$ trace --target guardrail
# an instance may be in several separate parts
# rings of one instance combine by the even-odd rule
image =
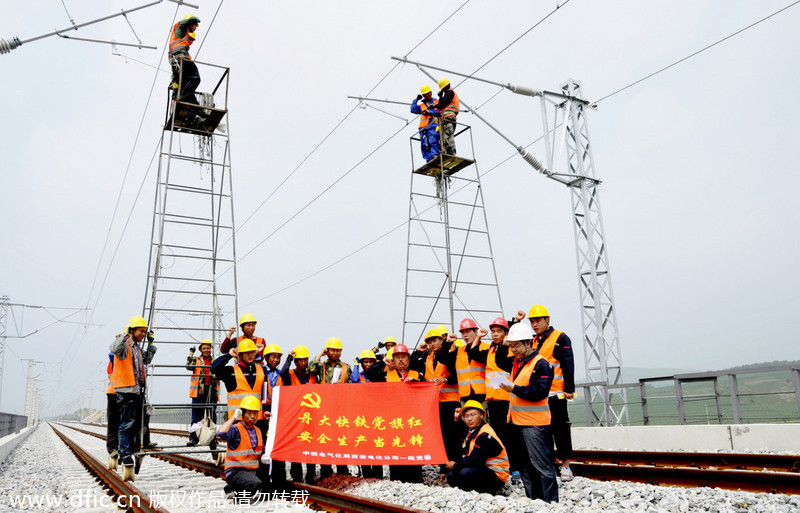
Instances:
[[[800,364],[719,371],[681,374],[640,379],[637,383],[610,384],[599,382],[577,384],[578,399],[570,404],[570,416],[574,425],[593,426],[606,425],[603,413],[606,406],[604,398],[611,397],[613,405],[618,411],[624,407],[628,416],[619,423],[624,425],[731,424],[800,422]]]
[[[27,423],[27,416],[18,415],[0,412],[0,438],[13,433],[19,433],[22,428],[26,427]]]

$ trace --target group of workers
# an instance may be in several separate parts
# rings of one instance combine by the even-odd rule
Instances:
[[[255,335],[257,320],[249,313],[240,318],[241,337],[234,337],[234,326],[220,347],[221,355],[212,360],[213,343],[205,339],[199,346],[201,354],[196,357],[192,346],[186,367],[192,371],[190,390],[193,406],[192,424],[205,417],[216,418],[215,408],[219,395],[219,383],[226,385],[228,420],[217,429],[217,438],[227,444],[225,465],[226,493],[233,495],[280,489],[286,482],[286,463],[270,460],[264,451],[274,387],[322,384],[431,381],[437,384],[440,426],[448,462],[442,467],[450,486],[496,494],[509,479],[521,478],[527,497],[558,502],[558,485],[552,445],[557,448],[562,482],[574,478],[569,466],[572,450],[567,403],[574,395],[574,360],[569,336],[551,327],[549,313],[543,305],[535,305],[527,312],[519,310],[511,320],[496,318],[484,330],[472,319],[464,319],[459,326],[460,338],[442,325],[427,331],[423,341],[414,351],[391,337],[371,349],[362,350],[352,366],[341,360],[343,341],[331,337],[313,359],[307,347],[300,345],[289,351],[281,366],[284,354],[280,347]],[[145,365],[153,359],[152,331],[146,346],[147,324],[138,316],[130,321],[127,335],[118,335],[111,347],[113,362],[109,380],[120,407],[117,448],[123,465],[132,464],[131,454],[137,450],[130,441],[139,428],[136,412],[141,410]],[[421,465],[389,465],[389,479],[422,483]],[[316,464],[306,464],[305,477],[301,463],[291,463],[290,474],[292,481],[312,483],[316,480]],[[361,465],[363,477],[383,478],[383,466]],[[320,479],[335,472],[331,465],[320,465]],[[347,465],[336,465],[335,473],[348,474]],[[187,445],[199,443],[194,434]],[[481,341],[490,333],[491,343]]]
[[[455,136],[456,120],[460,107],[459,96],[451,86],[449,79],[443,77],[438,83],[439,89],[438,98],[434,99],[430,85],[423,85],[418,96],[411,103],[410,112],[420,116],[419,129],[422,157],[427,163],[443,153],[447,155],[456,155]]]

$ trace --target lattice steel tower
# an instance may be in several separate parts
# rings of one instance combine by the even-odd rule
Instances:
[[[419,343],[427,329],[443,323],[457,334],[457,325],[463,317],[472,317],[480,324],[486,324],[492,319],[502,315],[502,307],[478,168],[475,158],[470,127],[458,123],[456,131],[457,147],[473,158],[441,155],[417,168],[414,160],[419,151],[419,135],[411,136],[412,168],[410,194],[403,334],[403,342],[409,345]]]

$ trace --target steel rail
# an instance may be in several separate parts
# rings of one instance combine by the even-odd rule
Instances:
[[[105,462],[101,462],[95,458],[51,423],[49,423],[53,430],[75,454],[89,471],[100,479],[117,497],[124,496],[128,498],[128,509],[137,513],[169,513],[165,509],[151,506],[151,498],[130,482],[123,481],[121,477],[114,471],[107,468]],[[139,497],[139,501],[131,501],[130,497]]]
[[[787,455],[744,453],[675,452],[633,451],[583,450],[575,450],[573,460],[589,464],[605,463],[629,465],[672,466],[705,468],[712,467],[720,469],[751,470],[800,473],[800,455]]]

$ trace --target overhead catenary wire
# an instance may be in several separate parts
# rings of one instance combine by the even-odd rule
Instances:
[[[600,98],[592,103],[596,104],[613,96],[650,78],[667,70],[729,39],[779,14],[800,3],[800,0],[796,1],[736,31],[711,44],[684,57],[664,67],[641,78]]]

